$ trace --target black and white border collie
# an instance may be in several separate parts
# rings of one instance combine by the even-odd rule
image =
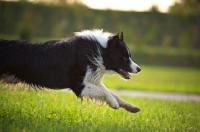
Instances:
[[[129,50],[123,39],[123,32],[120,34],[114,34],[97,29],[92,30],[85,30],[80,32],[76,32],[72,35],[62,40],[53,40],[42,43],[37,43],[25,41],[13,40],[0,40],[0,79],[5,82],[14,84],[21,82],[38,87],[46,87],[52,89],[62,89],[69,88],[79,97],[86,97],[99,99],[106,102],[111,107],[115,109],[123,108],[130,112],[136,113],[141,109],[127,102],[126,102],[106,88],[102,83],[102,80],[105,73],[109,74],[118,73],[123,79],[130,79],[130,73],[137,73],[141,70],[139,66],[131,60],[131,55]]]

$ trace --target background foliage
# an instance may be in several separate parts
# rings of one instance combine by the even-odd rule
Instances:
[[[195,13],[188,13],[184,12],[179,4],[175,4],[175,6],[171,8],[171,13],[165,14],[159,12],[154,8],[148,12],[127,12],[106,10],[106,11],[90,9],[83,5],[75,3],[70,5],[66,3],[61,6],[57,4],[48,4],[39,3],[35,4],[26,2],[8,2],[0,1],[0,38],[5,38],[4,35],[9,35],[8,40],[12,34],[15,39],[37,40],[33,37],[40,37],[48,39],[60,39],[75,31],[79,31],[85,29],[102,28],[112,32],[116,32],[124,31],[125,36],[125,40],[136,57],[133,59],[140,63],[145,64],[170,65],[183,66],[191,66],[200,67],[200,56],[199,52],[200,44],[200,25],[199,14]]]

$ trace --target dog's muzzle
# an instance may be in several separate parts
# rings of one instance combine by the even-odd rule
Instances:
[[[132,73],[137,73],[141,71],[141,68],[135,63],[130,59],[130,66]]]

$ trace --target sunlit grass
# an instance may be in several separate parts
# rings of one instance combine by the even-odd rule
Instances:
[[[104,81],[105,85],[109,88],[120,89],[141,90],[148,90],[159,91],[172,92],[193,93],[200,94],[200,79],[199,81],[200,75],[200,69],[188,68],[171,67],[151,66],[141,66],[142,70],[139,74],[135,75],[132,75],[132,77],[130,81],[125,81],[121,79],[118,75],[110,76],[105,76]]]
[[[34,91],[18,90],[16,91],[0,88],[0,131],[3,132],[40,131],[46,131],[50,132],[61,131],[65,132],[69,131],[78,132],[110,131],[121,132],[128,132],[132,131],[141,132],[161,132],[165,131],[180,132],[190,132],[188,131],[197,132],[200,130],[200,123],[199,125],[200,118],[199,114],[200,104],[193,102],[188,102],[166,101],[153,99],[141,98],[133,98],[123,97],[125,100],[135,104],[141,107],[142,111],[136,114],[129,113],[122,109],[116,110],[111,109],[106,105],[101,106],[88,101],[85,99],[82,101],[78,99],[72,94],[61,92],[39,91],[38,92]]]

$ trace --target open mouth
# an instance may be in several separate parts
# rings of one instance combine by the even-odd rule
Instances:
[[[125,70],[121,68],[119,70],[118,68],[118,73],[125,79],[130,79],[131,77],[131,75]]]

